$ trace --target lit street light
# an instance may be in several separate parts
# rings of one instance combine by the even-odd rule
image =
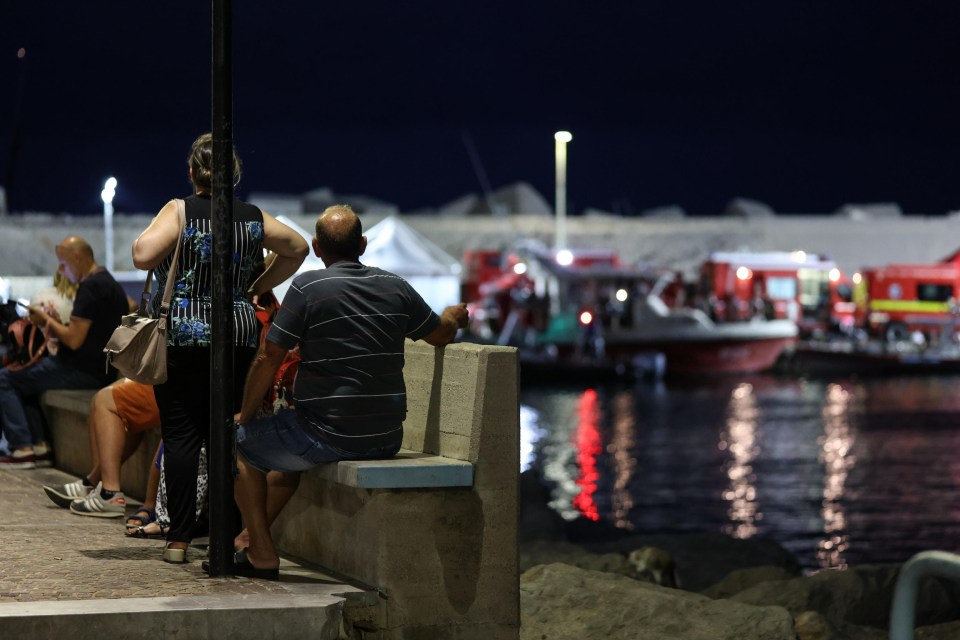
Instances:
[[[111,177],[106,180],[101,196],[104,206],[103,214],[104,218],[105,242],[105,266],[108,271],[113,272],[114,261],[113,258],[113,215],[114,211],[112,203],[115,195],[117,184],[116,178]]]
[[[556,211],[555,244],[555,249],[559,250],[567,248],[566,227],[566,146],[572,139],[571,133],[566,131],[559,131],[554,134],[555,144],[556,178],[555,207]]]

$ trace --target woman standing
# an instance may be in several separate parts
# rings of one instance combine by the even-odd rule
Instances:
[[[187,166],[195,194],[184,199],[186,220],[175,277],[168,329],[168,381],[154,388],[161,419],[161,431],[165,449],[164,460],[171,525],[162,559],[175,563],[186,563],[186,550],[194,535],[197,476],[200,448],[208,440],[209,426],[212,262],[211,203],[212,181],[212,134],[201,135],[193,144]],[[234,237],[232,275],[234,334],[234,411],[239,408],[247,370],[257,348],[260,327],[248,297],[263,294],[293,275],[308,253],[308,246],[301,236],[255,206],[235,199],[233,206]],[[158,284],[153,306],[158,309],[179,237],[179,219],[176,201],[169,201],[133,245],[133,263],[139,269],[155,269]],[[278,255],[268,269],[251,285],[253,267],[265,247]],[[233,158],[234,185],[240,180],[240,161],[234,149]]]

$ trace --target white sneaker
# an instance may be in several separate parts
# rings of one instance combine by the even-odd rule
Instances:
[[[42,486],[45,493],[54,503],[63,508],[68,508],[73,501],[86,497],[94,488],[84,485],[83,480],[78,480],[58,487]]]
[[[106,500],[101,496],[102,482],[98,484],[85,498],[73,501],[70,505],[70,511],[78,515],[98,517],[124,517],[126,508],[125,499],[123,492],[115,492],[112,498]]]
[[[49,467],[53,467],[53,451],[46,445],[34,445],[35,464],[37,468]]]

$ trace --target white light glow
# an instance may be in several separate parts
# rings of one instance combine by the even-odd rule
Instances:
[[[111,204],[115,196],[117,184],[117,178],[111,177],[107,179],[101,192],[102,201],[106,204]]]
[[[572,134],[567,131],[557,131],[554,135],[556,141],[563,143],[569,143],[572,139]]]
[[[513,268],[514,274],[521,275],[527,272],[527,266],[524,262],[520,262],[515,264]]]
[[[852,282],[855,284],[860,284],[862,281],[862,275],[858,272],[853,274],[852,278]]]
[[[628,298],[628,292],[623,288],[617,290],[615,294],[616,300],[620,302],[625,302]]]
[[[832,268],[829,272],[828,276],[831,282],[835,283],[839,281],[841,277],[840,269],[836,268]]]
[[[791,252],[791,258],[794,262],[801,263],[806,262],[807,256],[806,252],[801,250]]]
[[[736,270],[736,275],[739,280],[746,280],[752,278],[753,274],[752,270],[746,267],[742,266]]]
[[[592,314],[588,311],[583,311],[579,317],[581,324],[585,325],[589,325],[593,320]]]
[[[573,255],[571,251],[564,249],[561,250],[556,253],[556,262],[560,265],[565,266],[570,266],[573,262]]]

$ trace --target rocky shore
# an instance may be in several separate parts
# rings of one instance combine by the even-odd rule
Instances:
[[[900,565],[868,565],[802,575],[794,558],[774,541],[761,539],[740,540],[713,533],[670,535],[633,535],[586,520],[566,522],[547,506],[545,489],[534,471],[521,475],[520,573],[521,640],[885,640],[888,636],[890,610]],[[915,637],[919,640],[954,640],[960,637],[960,584],[946,579],[929,578],[922,581],[918,599]]]

